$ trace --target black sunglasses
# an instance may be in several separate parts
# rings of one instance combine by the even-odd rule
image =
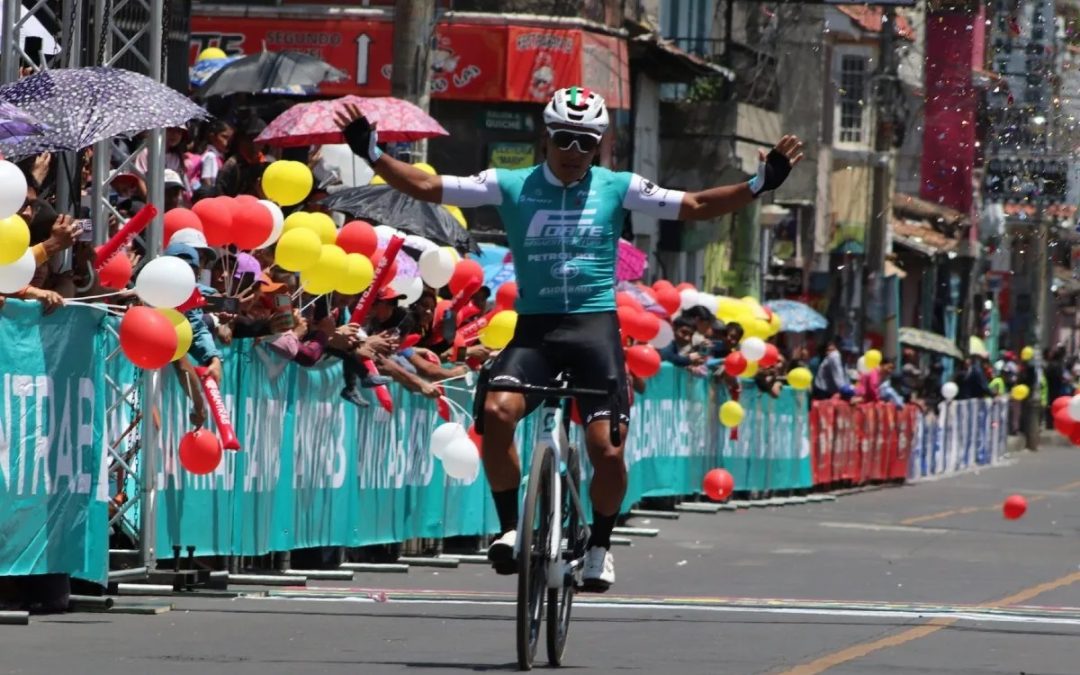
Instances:
[[[593,151],[600,145],[600,138],[590,134],[582,133],[559,129],[558,130],[548,128],[548,133],[556,147],[561,150],[570,150],[573,145],[577,144],[579,153],[587,153]]]

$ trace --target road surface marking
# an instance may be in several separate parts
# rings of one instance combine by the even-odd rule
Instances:
[[[866,656],[880,650],[905,644],[931,635],[958,622],[961,618],[953,617],[941,617],[932,620],[926,624],[908,629],[899,633],[868,642],[853,645],[784,671],[778,675],[816,675],[832,668]],[[1039,595],[1080,581],[1080,570],[1038,585],[1032,586],[988,604],[993,606],[1004,607],[1025,602]]]
[[[942,519],[957,515],[963,515],[985,511],[998,511],[1001,507],[1000,503],[986,506],[957,508],[905,519],[900,521],[900,525],[910,525]],[[1075,481],[1044,491],[1033,491],[1032,495],[1027,500],[1029,504],[1042,501],[1051,496],[1064,496],[1080,487],[1080,481]]]
[[[848,529],[863,530],[879,532],[896,532],[930,534],[942,534],[950,531],[946,529],[918,527],[912,527],[900,525],[877,524],[869,523],[824,521],[817,524],[822,527],[841,529]]]

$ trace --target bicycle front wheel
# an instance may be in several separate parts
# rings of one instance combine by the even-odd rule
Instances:
[[[518,665],[521,670],[531,670],[539,639],[547,584],[547,563],[551,531],[551,489],[550,478],[553,473],[554,453],[546,446],[533,452],[526,495],[521,516],[523,525],[519,540],[517,617],[516,623]]]
[[[549,589],[547,603],[547,650],[549,663],[554,666],[562,665],[569,633],[571,612],[577,579],[575,577],[576,573],[566,573],[561,589]],[[571,490],[580,496],[580,465],[579,454],[575,446],[569,446],[567,454],[567,463],[563,494],[563,512],[564,516],[563,531],[567,544],[562,553],[563,564],[573,561],[581,561],[584,555],[586,542],[582,525],[578,517],[578,513],[570,496]]]

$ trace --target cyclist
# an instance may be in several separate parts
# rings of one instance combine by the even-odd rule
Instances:
[[[610,119],[602,96],[581,86],[557,90],[543,112],[546,130],[545,162],[523,170],[490,169],[470,177],[432,175],[379,151],[377,131],[353,105],[337,118],[347,142],[390,186],[417,199],[462,207],[497,206],[507,234],[519,285],[518,320],[513,339],[492,364],[491,381],[546,385],[559,371],[568,370],[576,387],[605,390],[613,376],[624,393],[618,410],[628,412],[624,358],[617,319],[614,286],[618,240],[626,211],[639,211],[661,219],[708,220],[743,208],[763,192],[779,187],[802,156],[802,144],[796,136],[784,136],[767,155],[761,150],[758,170],[748,182],[691,192],[664,189],[634,173],[616,172],[593,165]],[[587,452],[595,472],[589,489],[594,519],[582,577],[586,590],[605,591],[615,580],[610,538],[628,483],[622,447],[613,447],[609,436],[610,400],[577,400],[586,431]],[[490,392],[484,405],[483,463],[500,521],[501,534],[487,553],[497,572],[513,574],[521,469],[513,438],[517,423],[541,402],[516,393]],[[621,413],[623,440],[629,418]]]

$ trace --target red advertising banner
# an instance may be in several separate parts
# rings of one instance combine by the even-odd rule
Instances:
[[[628,109],[630,105],[629,65],[626,41],[613,36],[587,32],[582,32],[582,75],[580,83],[584,86],[594,90],[603,96],[609,108]]]
[[[204,47],[218,46],[231,55],[250,54],[262,49],[301,51],[314,55],[347,73],[346,81],[322,84],[321,92],[325,94],[375,96],[389,95],[392,64],[393,25],[387,22],[350,19],[342,21],[322,19],[303,20],[278,18],[192,16],[191,62]],[[501,101],[505,72],[506,27],[452,24],[437,26],[437,46],[432,55],[432,95],[443,99]]]
[[[581,31],[573,30],[513,26],[509,28],[507,51],[507,79],[505,91],[505,101],[546,102],[555,90],[581,83]]]
[[[911,404],[899,409],[892,404],[880,403],[852,405],[841,400],[813,401],[810,412],[811,450],[814,485],[853,485],[902,479],[906,477],[911,448],[918,425],[919,410]]]

